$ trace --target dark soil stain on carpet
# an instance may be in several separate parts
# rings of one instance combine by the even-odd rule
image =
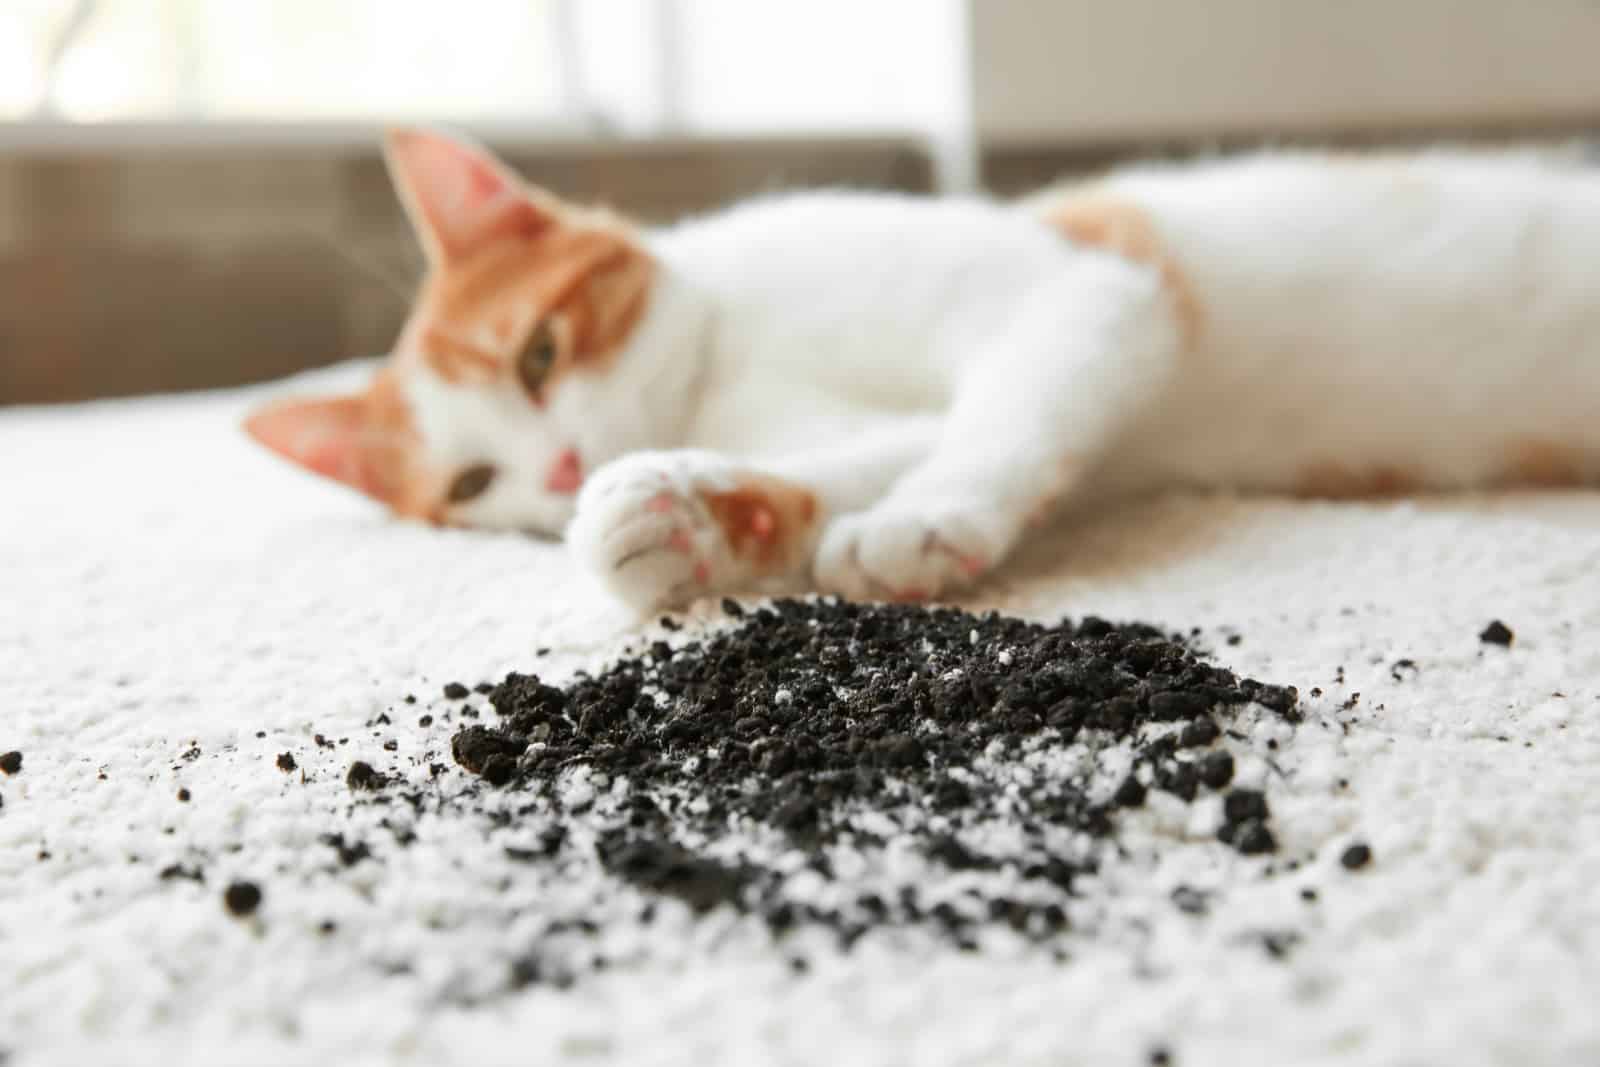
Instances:
[[[1252,702],[1288,722],[1298,722],[1297,690],[1238,677],[1155,627],[1090,619],[1053,626],[950,609],[783,599],[759,610],[728,605],[734,628],[675,648],[661,641],[597,674],[554,686],[532,674],[511,674],[488,694],[499,725],[467,725],[451,739],[455,762],[494,787],[532,794],[521,816],[551,821],[539,848],[506,849],[519,863],[564,862],[582,848],[608,875],[647,893],[685,901],[696,914],[724,905],[761,919],[778,938],[800,928],[826,930],[845,948],[875,928],[928,928],[959,950],[979,949],[983,930],[998,926],[1044,944],[1066,927],[1075,885],[1118,848],[1119,809],[1142,806],[1155,790],[1187,803],[1224,790],[1218,840],[1246,855],[1275,851],[1268,800],[1260,789],[1231,788],[1236,762],[1223,727]],[[569,953],[559,961],[537,949],[519,964],[517,984],[576,976]],[[1178,909],[1201,913],[1207,898],[1191,890],[1174,896]]]

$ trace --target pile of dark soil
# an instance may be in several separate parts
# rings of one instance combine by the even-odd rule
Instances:
[[[488,694],[500,723],[468,725],[453,736],[455,761],[494,786],[532,792],[523,814],[550,819],[538,850],[518,850],[521,861],[554,863],[583,848],[611,875],[650,893],[676,897],[700,913],[722,905],[762,917],[775,933],[821,927],[848,945],[873,928],[929,927],[961,948],[978,948],[983,930],[1000,925],[1034,941],[1048,941],[1067,925],[1075,883],[1118,846],[1119,809],[1142,806],[1153,789],[1192,803],[1207,790],[1224,793],[1217,845],[1255,854],[1275,850],[1267,797],[1259,790],[1234,788],[1228,721],[1246,704],[1297,722],[1297,691],[1241,678],[1204,660],[1185,640],[1144,624],[1115,624],[1094,618],[1051,626],[942,608],[783,600],[751,612],[725,602],[737,623],[722,633],[673,648],[664,641],[595,675],[555,687],[533,675],[511,674]],[[795,870],[804,869],[838,892],[794,892]],[[533,958],[522,970],[529,981],[550,977]],[[989,874],[952,880],[938,871]],[[580,820],[595,833],[567,833]],[[848,880],[834,869],[848,857]]]

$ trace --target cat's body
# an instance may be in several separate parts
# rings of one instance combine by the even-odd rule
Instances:
[[[1180,482],[1333,495],[1539,481],[1585,480],[1600,472],[1600,303],[1592,264],[1600,246],[1600,172],[1555,165],[1538,157],[1443,154],[1361,159],[1272,155],[1192,169],[1127,174],[1107,184],[1147,214],[1168,256],[1177,263],[1204,321],[1164,400],[1111,461],[1139,485]]]
[[[830,192],[770,198],[644,236],[522,190],[489,160],[432,134],[400,134],[390,147],[397,176],[437,266],[386,374],[361,400],[279,406],[252,420],[257,437],[308,466],[357,485],[406,513],[474,525],[567,529],[576,552],[626,600],[647,607],[771,577],[805,577],[846,595],[926,597],[980,577],[1067,498],[1180,484],[1344,496],[1500,484],[1581,484],[1600,472],[1600,306],[1589,279],[1600,250],[1600,175],[1526,158],[1450,155],[1357,159],[1278,154],[1199,166],[1137,169],[1014,204]]]

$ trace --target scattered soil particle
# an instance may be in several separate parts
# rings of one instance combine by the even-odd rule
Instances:
[[[467,698],[471,694],[471,690],[466,686],[458,682],[450,682],[443,686],[443,695],[450,700],[462,700]]]
[[[1242,854],[1253,855],[1276,851],[1276,839],[1264,822],[1259,820],[1248,820],[1239,824],[1230,837],[1223,837],[1219,831],[1219,838],[1232,843]]]
[[[13,750],[0,755],[0,771],[8,775],[15,775],[21,772],[23,761],[23,752]]]
[[[471,725],[458,732],[452,739],[452,754],[458,764],[471,773],[482,775],[490,760],[498,756],[513,759],[523,754],[528,746],[528,742],[508,733],[479,725]],[[519,679],[524,676],[511,675],[506,684],[512,685],[511,679]]]
[[[188,803],[192,798],[192,794],[190,790],[186,788],[180,788],[176,794],[176,798],[179,802]]]
[[[1218,839],[1231,844],[1243,854],[1251,855],[1276,851],[1276,841],[1267,824],[1269,813],[1264,795],[1260,790],[1234,789],[1224,798],[1224,822],[1217,832]]]
[[[1293,931],[1268,931],[1261,935],[1262,946],[1271,958],[1279,960],[1285,959],[1301,940],[1301,935]]]
[[[1479,635],[1479,640],[1483,643],[1509,647],[1514,641],[1514,632],[1499,620],[1493,620]]]
[[[1181,730],[1179,744],[1183,747],[1204,747],[1215,741],[1220,734],[1219,728],[1209,716],[1202,716],[1194,719]]]
[[[1173,890],[1171,897],[1174,904],[1179,910],[1189,914],[1198,915],[1205,915],[1209,909],[1209,902],[1208,895],[1204,892],[1185,885],[1180,885]]]
[[[291,772],[297,769],[297,763],[292,753],[285,752],[279,754],[276,758],[276,765],[279,770],[286,773]]]
[[[857,604],[823,599],[777,601],[764,607],[723,604],[735,626],[676,648],[660,641],[602,671],[557,687],[532,674],[511,673],[488,694],[499,725],[466,725],[451,738],[458,765],[490,784],[532,792],[519,815],[556,820],[538,847],[507,846],[505,855],[521,864],[548,861],[571,852],[565,824],[580,815],[597,827],[593,856],[608,874],[645,892],[678,898],[698,913],[723,905],[762,917],[776,937],[801,925],[831,929],[845,948],[876,926],[930,925],[956,947],[975,951],[979,924],[1002,923],[1032,939],[1048,938],[1067,926],[1066,909],[1075,881],[1116,848],[1117,812],[1144,803],[1149,782],[1186,802],[1232,781],[1235,757],[1223,746],[1190,759],[1179,750],[1228,744],[1221,724],[1251,702],[1291,723],[1299,722],[1296,690],[1239,678],[1153,626],[1089,618],[1053,626],[944,607]],[[837,881],[831,857],[844,848],[870,859],[895,841],[946,871],[1003,872],[1006,889],[928,901],[923,875],[826,906],[788,895],[792,867],[749,845],[752,830],[786,840],[825,883]],[[1275,849],[1263,792],[1237,789],[1227,795],[1221,839],[1247,855]],[[516,965],[519,983],[569,981],[573,967],[537,952]],[[1111,781],[1074,753],[1115,748],[1129,749],[1132,765]],[[590,782],[575,801],[564,784]]]
[[[236,917],[247,917],[256,911],[262,901],[262,892],[258,886],[249,881],[237,881],[230,884],[225,890],[223,896],[224,905],[228,912]]]
[[[426,728],[432,725],[434,720],[432,715],[423,715],[418,720],[418,726],[422,728]]]
[[[1198,773],[1201,783],[1214,790],[1219,790],[1227,786],[1232,779],[1235,771],[1235,764],[1233,754],[1225,749],[1208,753],[1198,762]]]
[[[1358,870],[1368,865],[1372,858],[1372,853],[1370,848],[1367,844],[1358,842],[1350,845],[1341,853],[1340,862],[1345,868],[1351,870]]]
[[[1257,819],[1264,820],[1268,815],[1268,809],[1264,795],[1260,791],[1248,789],[1235,789],[1228,794],[1224,801],[1224,817],[1230,822],[1239,822],[1249,819]]]
[[[161,869],[158,874],[158,879],[162,881],[188,880],[204,885],[205,879],[203,871],[199,866],[187,867],[175,863]]]
[[[1145,802],[1147,791],[1146,786],[1140,782],[1136,776],[1130,774],[1121,783],[1113,795],[1113,802],[1121,807],[1139,807]]]
[[[342,866],[349,867],[371,857],[372,853],[368,845],[362,841],[347,842],[342,833],[329,833],[321,836],[322,843],[335,849]]]
[[[352,790],[366,790],[373,791],[383,789],[388,783],[388,777],[376,770],[368,762],[358,760],[352,763],[347,773],[346,784]]]

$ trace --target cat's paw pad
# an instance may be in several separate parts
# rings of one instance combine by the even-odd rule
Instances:
[[[973,583],[999,561],[1009,543],[1001,523],[984,517],[978,509],[958,505],[914,507],[885,505],[867,512],[842,517],[831,524],[823,535],[814,566],[817,583],[825,590],[854,599],[922,601]]]
[[[581,559],[619,598],[643,610],[682,604],[713,590],[729,588],[755,575],[775,572],[789,566],[796,543],[814,519],[815,504],[810,494],[772,478],[748,472],[713,454],[689,452],[633,455],[604,467],[583,487],[567,538]]]

